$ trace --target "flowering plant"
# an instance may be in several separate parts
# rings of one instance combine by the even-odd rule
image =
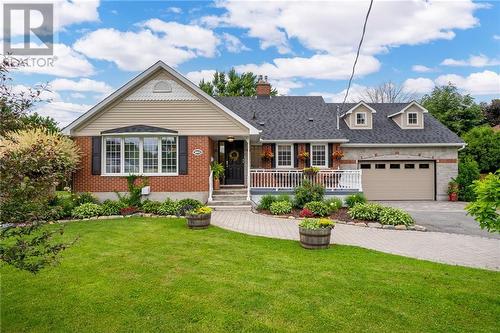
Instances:
[[[344,152],[341,150],[336,150],[332,153],[332,157],[336,160],[339,160],[343,158],[344,156]]]
[[[308,209],[306,208],[305,208],[301,210],[299,214],[300,217],[304,217],[309,218],[314,217],[314,213]]]
[[[271,148],[268,147],[263,150],[261,154],[262,159],[267,160],[273,159],[274,155]]]
[[[310,155],[309,152],[305,151],[300,151],[302,152],[298,153],[298,158],[303,161],[308,159]]]
[[[307,167],[303,169],[304,174],[311,175],[317,174],[320,170],[318,167]]]
[[[212,210],[210,207],[206,206],[204,206],[194,209],[191,210],[187,212],[187,215],[193,216],[194,215],[202,215],[209,214],[213,211]]]

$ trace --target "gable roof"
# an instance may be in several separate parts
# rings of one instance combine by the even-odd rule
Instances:
[[[390,118],[396,115],[404,113],[404,112],[412,106],[416,106],[421,109],[423,113],[428,113],[428,110],[426,109],[421,105],[417,102],[415,101],[413,101],[407,104],[404,108],[397,112],[389,115],[387,116]]]
[[[255,127],[209,95],[207,94],[196,85],[162,61],[158,61],[150,67],[141,73],[96,105],[68,125],[63,130],[64,134],[70,135],[72,130],[83,123],[92,116],[117,100],[132,89],[138,86],[159,69],[163,69],[180,81],[199,94],[209,102],[217,107],[240,123],[245,127],[249,129],[250,134],[258,134],[259,132]]]
[[[158,127],[146,125],[131,125],[133,126],[128,126],[102,131],[101,134],[111,134],[134,133],[169,133],[173,134],[178,133],[177,131],[169,129]]]
[[[266,99],[258,99],[254,97],[217,97],[215,98],[261,131],[261,142],[283,142],[287,141],[300,142],[316,142],[320,141],[337,142],[347,142],[354,145],[391,145],[415,145],[458,146],[463,145],[463,141],[454,133],[428,113],[423,114],[425,125],[423,129],[401,129],[388,115],[398,112],[412,103],[364,103],[370,108],[376,111],[373,115],[373,129],[367,130],[350,129],[343,121],[339,121],[339,129],[337,129],[337,107],[341,107],[342,103],[325,103],[321,96],[277,96]],[[361,103],[346,103],[343,108],[352,109]]]
[[[360,106],[364,106],[369,109],[372,113],[376,113],[376,110],[368,104],[363,101],[360,101],[359,103],[351,107],[343,114],[339,117],[344,117],[345,115],[350,114],[356,109]]]

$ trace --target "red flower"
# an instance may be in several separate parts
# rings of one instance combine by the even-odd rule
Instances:
[[[332,157],[336,160],[339,160],[343,158],[344,156],[344,154],[342,150],[337,150],[332,153]]]
[[[267,147],[269,148],[264,148],[261,155],[263,159],[268,160],[272,159],[274,156],[274,155],[271,148]]]
[[[305,217],[307,218],[314,217],[313,211],[312,213],[309,209],[305,208],[304,209],[303,208],[299,214],[300,217]]]

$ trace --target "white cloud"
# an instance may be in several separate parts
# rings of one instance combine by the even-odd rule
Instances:
[[[240,39],[235,36],[228,33],[223,33],[222,35],[222,39],[224,42],[225,48],[230,52],[235,53],[239,53],[243,51],[249,51],[250,49],[243,44]]]
[[[86,95],[85,95],[81,93],[75,92],[76,93],[71,93],[70,96],[75,99],[81,99],[86,98]]]
[[[167,8],[167,11],[173,13],[178,14],[182,13],[182,9],[178,7],[171,7]]]
[[[115,29],[99,29],[86,35],[74,44],[75,49],[90,58],[114,62],[120,69],[131,71],[143,70],[157,61],[162,60],[172,66],[176,66],[186,61],[200,56],[207,57],[212,57],[216,55],[216,47],[220,41],[212,31],[195,25],[186,25],[173,22],[167,22],[156,19],[152,19],[140,24],[141,29],[137,32],[129,31],[122,32]]]
[[[246,72],[250,71],[256,74],[268,75],[270,79],[287,79],[296,77],[320,79],[345,79],[350,76],[355,54],[347,54],[338,56],[322,54],[315,55],[309,58],[296,57],[292,58],[278,58],[273,60],[273,63],[264,63],[260,65],[254,64],[250,64],[235,66],[235,69],[239,72]],[[361,76],[378,71],[380,67],[379,61],[375,57],[364,55],[360,55],[356,69],[356,76]]]
[[[303,83],[295,80],[269,80],[270,83],[272,87],[277,89],[279,95],[288,95],[292,89],[300,88],[304,86]]]
[[[261,49],[276,47],[280,53],[290,52],[290,39],[297,39],[301,44],[310,49],[336,53],[353,52],[358,44],[362,23],[368,7],[368,1],[348,1],[312,2],[306,1],[273,2],[247,1],[228,0],[218,2],[217,6],[227,11],[219,16],[206,16],[200,20],[209,27],[222,26],[232,26],[246,29],[249,37],[259,38]],[[375,53],[387,50],[387,48],[403,45],[415,45],[439,39],[452,39],[455,35],[454,30],[471,28],[479,25],[479,20],[474,16],[474,12],[483,5],[467,1],[442,2],[414,1],[378,1],[373,7],[363,48],[365,52]]]
[[[190,81],[197,85],[201,80],[210,81],[212,80],[214,75],[216,71],[214,70],[202,70],[198,71],[192,71],[187,73],[186,76]]]
[[[343,102],[347,89],[345,89],[340,92],[336,93],[326,92],[313,92],[308,95],[315,96],[323,96],[327,102],[332,102],[339,103]],[[353,84],[350,89],[348,97],[346,102],[359,102],[362,98],[364,92],[366,91],[367,87],[362,85],[357,84]]]
[[[102,81],[97,81],[89,79],[83,78],[82,79],[75,81],[67,79],[56,79],[49,83],[50,89],[54,91],[65,91],[88,92],[96,92],[104,94],[108,94],[113,91],[112,87],[106,83]]]
[[[436,71],[434,70],[436,69],[432,68],[422,65],[413,65],[412,67],[412,71],[417,72],[426,73]]]
[[[98,0],[57,0],[51,2],[54,6],[53,18],[54,20],[54,32],[62,30],[68,26],[85,22],[94,22],[99,20],[98,9],[100,1]],[[24,35],[23,19],[15,16],[11,18],[12,25],[11,28],[11,36],[17,36]],[[43,17],[40,12],[34,10],[30,11],[31,17],[31,26],[35,27],[41,25],[43,21]],[[24,3],[36,3],[41,1],[25,0],[16,0],[15,4]],[[0,6],[0,27],[3,27],[3,6]],[[47,1],[42,1],[42,3],[47,3]]]
[[[435,79],[435,83],[439,85],[447,85],[448,83],[452,83],[462,90],[473,95],[500,95],[500,74],[492,71],[484,70],[486,71],[473,73],[465,77],[460,75],[452,74],[442,75]]]
[[[466,60],[457,60],[450,58],[448,58],[442,61],[441,65],[448,66],[458,66],[479,67],[496,66],[500,64],[500,59],[491,59],[484,55],[480,54],[481,55],[472,55]]]
[[[43,74],[66,77],[74,77],[89,76],[94,74],[95,70],[92,64],[82,55],[78,53],[68,46],[63,44],[54,44],[54,53],[55,59],[53,62],[51,57],[41,56],[30,56],[26,65],[18,69],[22,73],[30,73]]]
[[[432,91],[435,85],[433,81],[433,80],[426,78],[411,78],[406,80],[403,84],[403,88],[404,92],[409,93],[423,94],[428,93]]]
[[[500,35],[496,35],[496,33],[493,37],[494,40],[500,40]]]

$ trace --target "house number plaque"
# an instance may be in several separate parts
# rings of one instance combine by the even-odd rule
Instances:
[[[199,156],[203,154],[203,150],[201,149],[194,149],[192,153],[194,154],[192,155]]]

